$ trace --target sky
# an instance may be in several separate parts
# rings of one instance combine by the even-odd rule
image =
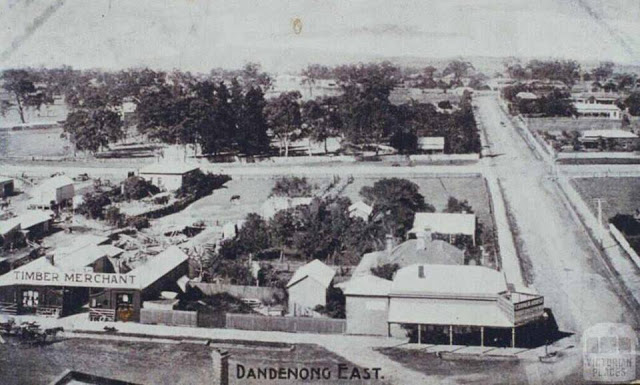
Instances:
[[[0,17],[0,67],[49,66],[69,65],[78,68],[100,68],[113,69],[147,66],[165,69],[177,68],[203,72],[216,67],[237,68],[250,61],[260,62],[269,71],[292,71],[314,62],[330,65],[395,57],[443,58],[458,57],[552,57],[594,61],[610,60],[628,64],[640,64],[640,0],[372,0],[237,0],[231,1],[175,0],[5,0]],[[297,33],[293,26],[294,19],[299,19],[302,27]]]

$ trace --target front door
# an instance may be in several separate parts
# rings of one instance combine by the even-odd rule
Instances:
[[[132,295],[127,293],[118,293],[116,296],[116,320],[125,322],[129,321],[133,319],[134,312],[132,300],[133,300]]]
[[[36,290],[26,289],[22,291],[22,305],[21,312],[25,314],[35,314],[39,303],[39,292]]]

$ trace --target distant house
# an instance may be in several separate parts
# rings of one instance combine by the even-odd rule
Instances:
[[[23,242],[24,237],[20,230],[21,230],[20,221],[16,218],[12,218],[4,221],[0,221],[0,249],[5,248],[3,249],[15,247],[17,243]]]
[[[607,145],[613,149],[630,150],[634,150],[640,143],[639,136],[629,131],[615,129],[609,130],[588,130],[581,132],[580,141],[586,149],[596,148],[600,148],[600,145],[603,140],[608,142]]]
[[[443,153],[445,146],[445,137],[418,137],[418,151],[426,153]]]
[[[265,219],[273,218],[278,211],[284,210],[296,207],[302,205],[308,205],[312,202],[313,198],[309,197],[297,197],[293,198],[287,197],[271,197],[264,202],[261,206],[260,212]]]
[[[538,98],[538,96],[533,93],[529,92],[520,92],[516,94],[516,99],[519,100],[537,100]]]
[[[309,314],[318,305],[326,306],[326,299],[327,291],[331,285],[335,274],[334,270],[320,261],[316,259],[300,267],[294,274],[286,286],[288,294],[288,313],[294,316],[305,315]]]
[[[613,120],[617,120],[622,119],[622,111],[617,105],[611,104],[601,104],[581,103],[575,102],[574,106],[576,109],[577,115],[581,117],[604,117]]]
[[[29,207],[33,209],[50,209],[56,207],[63,206],[72,202],[75,193],[73,180],[67,176],[61,175],[48,179],[34,189],[31,194],[33,198],[29,202]]]
[[[357,217],[367,221],[373,210],[374,209],[363,201],[359,201],[349,206],[348,211],[351,218]]]
[[[453,243],[456,235],[461,234],[471,236],[474,246],[476,242],[475,238],[476,226],[476,217],[474,214],[460,213],[416,213],[414,219],[413,227],[408,233],[417,235],[421,233],[427,233],[432,232],[449,236],[450,243]]]
[[[418,239],[410,239],[396,246],[388,244],[386,249],[382,251],[377,251],[365,254],[363,256],[353,272],[354,277],[358,276],[371,275],[371,269],[380,266],[387,264],[396,264],[400,267],[405,267],[416,263],[429,264],[463,265],[465,261],[464,251],[442,240],[433,240],[429,234],[425,233],[423,238],[422,234]]]
[[[72,370],[66,370],[53,380],[49,385],[80,385],[84,384],[97,385],[136,385],[136,383],[109,378]]]
[[[13,179],[9,178],[4,178],[0,177],[0,198],[8,197],[14,194],[14,183]]]
[[[150,182],[160,188],[166,189],[167,191],[177,190],[182,187],[184,179],[187,175],[191,174],[199,170],[199,166],[184,164],[186,163],[157,163],[141,168],[139,171],[139,176]]]

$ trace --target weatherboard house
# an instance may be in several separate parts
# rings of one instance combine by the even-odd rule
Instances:
[[[507,283],[503,273],[483,266],[437,265],[414,264],[400,269],[395,273],[393,281],[371,276],[356,277],[343,286],[346,299],[347,332],[353,334],[387,335],[403,337],[406,331],[397,326],[413,329],[417,343],[427,341],[442,344],[496,345],[509,346],[518,346],[517,331],[543,319],[544,309],[544,299],[533,290],[521,289],[517,292]]]
[[[140,169],[138,174],[141,177],[160,188],[170,191],[177,190],[182,187],[185,177],[196,172],[199,168],[198,166],[186,164],[187,163],[168,163],[157,163],[149,165]]]
[[[327,293],[336,274],[334,270],[320,261],[316,259],[298,268],[286,286],[288,294],[288,314],[295,316],[312,314],[311,311],[318,305],[325,306]]]

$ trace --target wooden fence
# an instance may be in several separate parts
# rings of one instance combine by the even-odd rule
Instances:
[[[226,328],[233,329],[267,331],[297,332],[304,333],[331,334],[342,334],[346,332],[346,320],[342,319],[315,318],[299,317],[272,317],[253,315],[226,313]]]
[[[177,326],[182,326],[197,327],[197,312],[193,311],[163,310],[153,309],[141,309],[140,318],[140,323],[145,324],[155,324]]]
[[[617,229],[615,225],[609,223],[609,229],[612,236],[629,255],[635,264],[640,268],[640,257],[636,252],[631,246],[621,231]]]

